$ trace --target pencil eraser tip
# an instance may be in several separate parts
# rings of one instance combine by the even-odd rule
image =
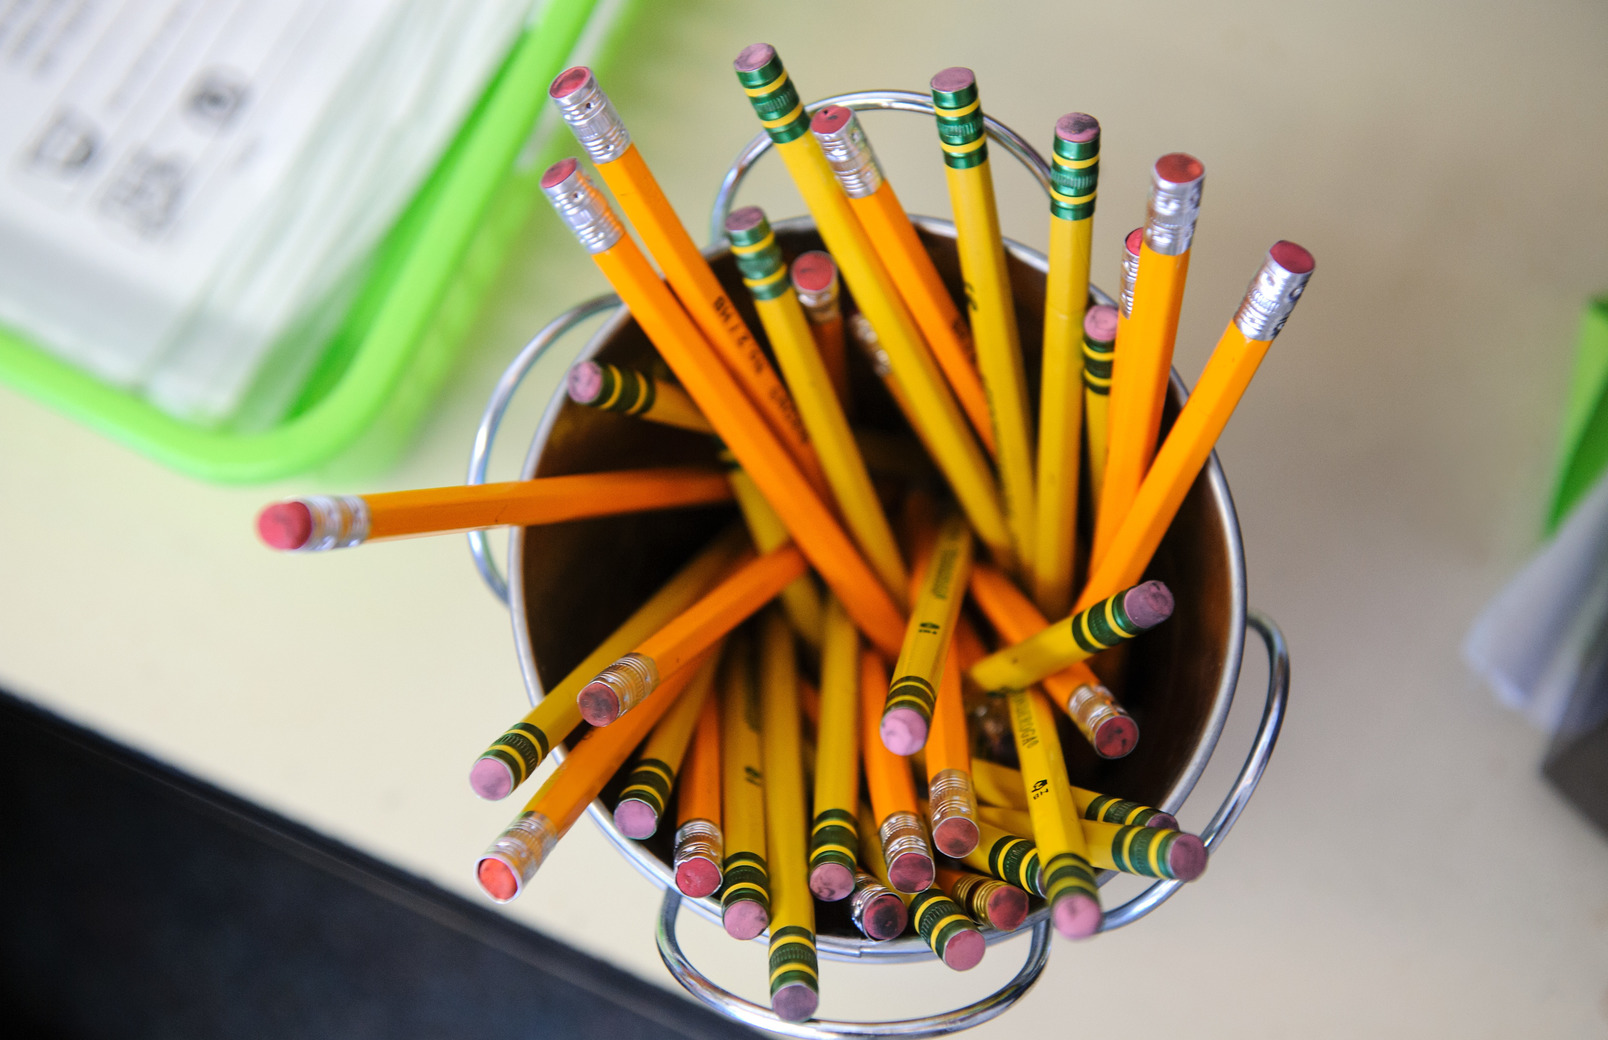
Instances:
[[[1168,587],[1160,581],[1152,580],[1141,584],[1129,590],[1124,597],[1123,606],[1129,617],[1138,628],[1147,629],[1156,625],[1170,617],[1174,609],[1174,599]]]
[[[1281,240],[1273,245],[1270,250],[1271,258],[1287,271],[1293,274],[1308,274],[1314,269],[1315,261],[1311,253],[1302,246],[1286,240]]]
[[[1118,313],[1115,307],[1104,305],[1097,305],[1087,310],[1084,321],[1084,330],[1087,337],[1095,342],[1102,343],[1110,342],[1115,339],[1118,321]]]
[[[1204,173],[1204,166],[1197,158],[1182,152],[1167,154],[1158,159],[1154,167],[1156,176],[1162,180],[1175,184],[1185,184],[1200,179]]]
[[[815,250],[800,255],[792,264],[792,279],[798,289],[808,292],[820,292],[829,288],[836,276],[836,266],[829,255],[823,251]]]
[[[738,233],[751,231],[760,226],[766,219],[763,209],[755,206],[746,206],[733,211],[726,218],[725,227],[728,232]]]
[[[1094,730],[1093,742],[1096,753],[1101,757],[1107,759],[1122,758],[1131,752],[1137,743],[1139,732],[1136,722],[1129,716],[1109,717]]]
[[[566,380],[568,396],[575,402],[583,405],[590,404],[598,399],[601,394],[604,380],[602,369],[598,363],[589,360],[577,363],[570,368]]]
[[[755,43],[743,48],[733,65],[737,72],[750,72],[757,71],[776,57],[775,47],[767,43]]]
[[[1090,937],[1099,931],[1103,916],[1098,902],[1088,895],[1080,892],[1074,892],[1064,896],[1052,906],[1052,917],[1056,930],[1067,939],[1082,939]]]
[[[809,886],[812,893],[819,899],[826,902],[832,902],[846,898],[852,892],[854,881],[853,873],[845,866],[839,863],[828,862],[819,864],[811,869],[809,877]]]
[[[510,867],[495,857],[482,858],[477,867],[477,878],[482,888],[490,898],[500,903],[511,901],[518,893],[520,887],[518,878]]]
[[[883,941],[897,937],[903,933],[908,923],[908,911],[903,901],[895,894],[889,892],[874,897],[864,911],[862,923],[867,936],[875,941]]]
[[[1124,241],[1124,246],[1127,253],[1134,256],[1138,256],[1140,252],[1143,241],[1144,233],[1144,226],[1135,229],[1128,234]]]
[[[927,741],[929,725],[927,720],[913,708],[895,707],[885,713],[880,724],[880,736],[885,747],[894,754],[908,756],[922,749]]]
[[[613,722],[619,715],[619,698],[615,691],[605,683],[594,681],[583,688],[577,696],[578,707],[584,720],[595,727],[604,727]]]
[[[693,898],[702,898],[713,894],[720,886],[722,878],[720,869],[712,861],[699,857],[694,857],[686,860],[676,866],[675,874],[677,888],[683,895]]]
[[[1181,833],[1174,840],[1168,854],[1168,864],[1174,878],[1183,881],[1193,881],[1203,874],[1208,862],[1208,853],[1203,842],[1198,836]]]
[[[1097,118],[1085,113],[1070,113],[1060,117],[1057,121],[1055,129],[1057,137],[1070,143],[1086,143],[1099,136],[1100,126]]]
[[[616,826],[626,837],[636,840],[642,840],[650,837],[656,832],[659,816],[652,806],[636,798],[628,798],[620,801],[615,808],[613,819]]]
[[[557,186],[573,174],[579,166],[575,158],[565,158],[555,163],[546,170],[541,178],[540,184],[543,189],[550,189]]]
[[[813,988],[802,982],[797,982],[784,985],[772,994],[772,1008],[776,1015],[784,1021],[795,1022],[805,1021],[813,1016],[818,1006],[818,995]]]
[[[1159,811],[1145,822],[1145,826],[1162,829],[1177,830],[1179,826],[1177,819],[1173,814]]]
[[[942,821],[932,830],[933,845],[942,853],[956,859],[962,858],[974,850],[979,842],[979,832],[975,823],[967,818],[953,817]]]
[[[549,97],[555,99],[560,99],[568,96],[587,84],[592,78],[592,71],[587,66],[575,66],[560,73],[552,82],[549,89]]]
[[[945,93],[955,93],[975,85],[975,75],[971,69],[957,66],[944,69],[931,78],[930,86],[933,91]]]
[[[812,133],[828,134],[833,133],[841,129],[854,118],[853,112],[844,106],[836,105],[830,105],[821,109],[813,117],[810,125]]]
[[[769,922],[768,910],[755,900],[743,899],[734,902],[724,908],[722,916],[723,926],[729,935],[740,940],[752,939],[763,933]]]
[[[957,971],[967,971],[979,964],[983,958],[986,951],[986,942],[981,933],[973,929],[965,929],[952,936],[944,948],[943,961],[947,968]]]
[[[515,779],[507,764],[493,757],[482,757],[475,762],[471,769],[470,784],[474,793],[483,799],[491,801],[501,800],[511,793],[515,786]]]
[[[901,854],[888,864],[888,878],[894,888],[900,892],[912,894],[924,891],[932,886],[935,876],[935,867],[932,858],[926,854],[915,850]]]
[[[1027,894],[1023,890],[1007,885],[996,889],[989,897],[986,908],[989,924],[1001,931],[1010,931],[1020,926],[1027,916],[1029,905]]]
[[[263,542],[272,548],[284,551],[297,550],[306,545],[312,533],[312,518],[309,508],[301,501],[287,501],[273,504],[263,509],[257,517],[257,531]]]

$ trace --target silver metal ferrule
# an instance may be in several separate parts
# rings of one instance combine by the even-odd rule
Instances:
[[[854,876],[854,885],[848,898],[848,905],[851,921],[858,930],[869,939],[864,924],[865,913],[873,902],[892,891],[872,875],[862,870],[856,870]]]
[[[962,770],[946,769],[929,778],[929,810],[932,829],[935,833],[940,825],[949,819],[962,818],[976,823],[977,818],[977,803],[970,776]]]
[[[893,371],[891,360],[869,320],[861,313],[856,312],[847,321],[851,336],[866,355],[878,377],[884,379],[888,378]]]
[[[543,190],[559,215],[581,244],[592,254],[602,253],[616,245],[624,235],[624,228],[605,199],[577,164],[570,174],[551,187],[544,185]]]
[[[616,694],[619,706],[618,714],[623,715],[641,703],[659,684],[659,674],[653,659],[634,652],[625,655],[601,671],[591,682],[605,684]]]
[[[1251,282],[1244,299],[1234,317],[1234,323],[1250,341],[1268,341],[1275,338],[1282,329],[1309,281],[1311,272],[1293,273],[1281,266],[1270,253]]]
[[[820,132],[812,130],[840,184],[849,198],[864,198],[873,195],[880,187],[884,179],[874,152],[856,116],[851,115],[847,122],[834,131]]]
[[[590,70],[586,68],[584,79],[580,85],[562,97],[553,99],[563,119],[570,127],[576,139],[594,163],[602,164],[619,158],[631,144],[631,138],[611,101],[598,85]]]
[[[839,301],[840,289],[839,278],[835,275],[827,288],[812,291],[800,288],[796,280],[792,282],[799,301],[804,310],[808,319],[812,324],[824,324],[839,318],[841,314]]]
[[[1129,718],[1129,714],[1115,700],[1109,689],[1103,685],[1080,684],[1067,698],[1067,712],[1079,729],[1086,735],[1093,735],[1102,724],[1113,718]]]
[[[719,867],[723,861],[723,837],[719,827],[707,819],[693,819],[682,825],[675,833],[672,866],[678,868],[686,861],[697,858],[705,859]]]
[[[929,859],[933,858],[928,838],[919,815],[908,811],[900,811],[890,814],[881,824],[879,835],[886,863],[891,867],[900,856],[918,852]]]
[[[520,891],[527,884],[556,845],[559,838],[558,830],[551,819],[539,812],[525,812],[494,841],[480,859],[495,858],[506,864],[518,876]]]
[[[297,499],[308,509],[311,520],[311,531],[306,542],[298,552],[316,552],[352,547],[363,543],[368,537],[371,521],[370,511],[365,501],[359,496],[326,496],[318,495]]]
[[[1153,252],[1163,255],[1178,256],[1190,249],[1198,217],[1205,175],[1181,184],[1163,179],[1152,169],[1152,188],[1148,202],[1145,235],[1145,243]]]
[[[1122,317],[1126,319],[1131,317],[1140,256],[1136,253],[1129,253],[1124,244],[1119,286],[1118,303]]]

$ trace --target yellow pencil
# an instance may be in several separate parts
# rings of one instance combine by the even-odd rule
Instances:
[[[1204,872],[1209,857],[1203,842],[1196,836],[1171,828],[1121,824],[1081,818],[1080,823],[1085,837],[1090,865],[1097,870],[1114,870],[1139,876],[1193,881]],[[985,806],[979,812],[983,837],[980,844],[995,845],[1003,838],[1019,836],[1031,839],[1032,831],[1031,815],[1025,810]]]
[[[577,404],[639,417],[645,420],[705,434],[713,433],[713,428],[685,391],[671,381],[656,378],[646,371],[622,367],[587,359],[572,366],[565,381],[569,398]]]
[[[835,179],[817,142],[809,133],[803,105],[774,48],[764,43],[745,48],[734,64],[741,85],[775,145],[859,307],[878,334],[919,433],[978,535],[1000,561],[1014,562],[1015,554],[1005,516],[988,463],[889,275]]]
[[[820,676],[820,719],[818,724],[810,855],[810,888],[821,900],[834,901],[848,897],[854,888],[858,837],[856,831],[860,781],[859,724],[859,640],[851,620],[835,598],[827,597]]]
[[[714,539],[592,651],[532,709],[478,757],[470,772],[470,786],[478,796],[492,801],[504,798],[533,773],[555,745],[567,737],[582,720],[575,695],[603,668],[696,601],[731,567],[747,549],[747,540],[738,527],[731,526]]]
[[[1026,575],[1036,575],[1034,526],[1034,471],[1031,420],[1018,330],[996,206],[982,110],[972,70],[953,66],[932,77],[931,91],[956,230],[957,243],[980,372],[992,415],[1004,505],[1014,544]]]
[[[814,903],[807,879],[807,822],[801,742],[801,713],[792,633],[774,609],[760,618],[764,675],[761,707],[767,856],[770,870],[771,930],[769,953],[769,985],[773,1010],[785,1021],[802,1021],[812,1016],[818,1003],[818,969],[815,945]]]
[[[1099,154],[1099,124],[1093,117],[1075,112],[1057,121],[1053,153],[1049,264],[1046,280],[1037,472],[1033,592],[1040,609],[1050,616],[1064,616],[1070,608],[1085,393],[1083,327],[1088,295],[1090,254]]]
[[[652,836],[667,805],[679,771],[708,698],[711,683],[696,687],[681,697],[654,729],[641,751],[616,801],[613,817],[615,825],[626,837],[641,840]]]
[[[1108,406],[1112,364],[1120,319],[1117,308],[1102,305],[1089,308],[1083,323],[1083,358],[1084,412],[1089,477],[1088,482],[1093,510],[1097,515],[1106,460],[1108,421]]]
[[[975,350],[970,329],[882,169],[853,110],[835,105],[821,108],[811,120],[811,129],[878,255],[892,277],[979,439],[991,454],[996,450],[987,397],[975,366]]]
[[[572,158],[550,166],[541,179],[542,189],[568,228],[621,297],[645,333],[733,453],[763,491],[816,571],[841,599],[859,627],[883,653],[896,655],[903,627],[902,613],[831,511],[663,282],[659,279],[602,196]]]
[[[677,215],[632,140],[622,120],[588,68],[577,65],[554,78],[548,94],[661,269],[674,292],[772,430],[817,490],[824,490],[824,476],[797,411],[765,355]]]
[[[771,906],[767,856],[760,698],[749,641],[742,631],[731,637],[720,677],[720,698],[722,793],[722,824],[725,852],[721,893],[723,926],[730,936],[747,941],[761,934],[769,923]]]
[[[1080,603],[1095,603],[1129,576],[1142,574],[1257,368],[1303,293],[1315,264],[1310,252],[1293,242],[1281,241],[1272,247],[1253,280],[1240,307],[1228,325],[1150,469],[1129,512],[1104,553],[1096,555]]]
[[[1008,695],[1012,723],[1035,839],[1041,851],[1041,884],[1057,931],[1067,938],[1087,938],[1099,930],[1102,920],[1098,890],[1088,859],[1087,849],[1051,709],[1038,689],[1013,689]]]
[[[727,478],[755,546],[761,553],[768,553],[792,540],[785,526],[752,478],[731,459]],[[815,649],[821,645],[822,619],[821,594],[811,575],[805,574],[787,585],[778,597],[794,629]]]
[[[1169,813],[1131,801],[1072,786],[1073,801],[1085,820],[1175,829],[1178,825],[1176,818]],[[985,759],[973,758],[972,763],[973,777],[981,803],[1024,810],[1029,806],[1020,771]]]
[[[941,962],[953,970],[964,971],[976,966],[986,953],[986,941],[964,910],[941,888],[929,887],[917,893],[906,893],[894,888],[889,878],[887,861],[875,835],[875,823],[868,807],[862,805],[860,815],[860,858],[872,875],[893,892],[908,907],[908,918]]]
[[[828,253],[817,249],[798,255],[790,267],[790,279],[809,320],[810,327],[835,392],[846,414],[852,414],[843,318],[836,265]]]
[[[1132,313],[1114,358],[1107,465],[1095,530],[1093,557],[1101,556],[1128,512],[1153,455],[1168,384],[1174,344],[1188,270],[1190,251],[1201,199],[1205,167],[1194,157],[1174,152],[1159,159],[1153,167],[1146,226],[1134,285]]]
[[[895,539],[815,343],[807,319],[788,278],[779,247],[761,208],[745,207],[732,212],[724,225],[732,250],[777,359],[815,445],[840,512],[866,558],[897,603],[904,604],[908,578]]]
[[[927,741],[937,689],[953,635],[971,565],[971,532],[961,514],[952,512],[941,522],[930,562],[922,574],[919,591],[913,601],[905,636],[888,691],[880,723],[881,742],[896,755],[909,755],[921,749]]]

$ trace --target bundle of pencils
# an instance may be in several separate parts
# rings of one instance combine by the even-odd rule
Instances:
[[[572,749],[476,867],[481,887],[498,902],[516,897],[587,805],[609,788],[617,829],[634,840],[669,833],[675,883],[687,896],[718,898],[726,931],[743,940],[769,933],[772,1007],[787,1020],[811,1018],[817,1006],[816,913],[840,915],[871,942],[914,930],[949,967],[965,971],[983,957],[986,929],[1012,930],[1040,900],[1063,936],[1087,938],[1102,926],[1097,870],[1192,881],[1206,868],[1205,846],[1163,811],[1072,785],[1061,731],[1109,760],[1135,751],[1140,727],[1119,700],[1121,662],[1089,660],[1168,620],[1174,594],[1145,573],[1162,537],[1312,272],[1312,256],[1290,241],[1272,246],[1165,439],[1159,428],[1204,175],[1198,159],[1174,153],[1154,163],[1147,222],[1126,239],[1119,307],[1090,306],[1089,275],[1101,127],[1092,116],[1072,112],[1053,126],[1048,268],[1037,400],[1032,397],[995,203],[979,89],[970,69],[943,69],[930,84],[966,293],[953,295],[896,197],[854,112],[832,105],[808,114],[774,47],[757,43],[736,58],[737,79],[800,191],[826,249],[788,258],[760,208],[733,211],[725,227],[752,309],[736,306],[670,206],[617,112],[587,68],[560,74],[549,94],[647,251],[574,158],[544,173],[541,188],[656,348],[663,367],[631,369],[591,360],[575,366],[566,385],[573,403],[709,436],[721,466],[631,469],[468,488],[298,499],[264,509],[258,531],[276,549],[317,551],[397,536],[735,502],[742,521],[715,538],[476,759],[469,778],[476,795],[501,800],[533,775],[560,741]],[[914,438],[879,435],[850,421],[873,405],[879,383]],[[980,738],[984,718],[1007,718],[1013,749]],[[874,377],[855,383],[848,338],[864,347]],[[1079,493],[1088,494],[1089,538],[1078,539]]]

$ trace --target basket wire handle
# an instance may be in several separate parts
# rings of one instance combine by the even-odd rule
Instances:
[[[473,485],[485,483],[491,448],[511,399],[535,364],[554,343],[587,319],[619,305],[619,298],[611,293],[584,302],[564,312],[544,326],[525,346],[501,376],[484,410],[477,428],[465,483]],[[488,531],[476,530],[467,534],[470,551],[477,569],[489,589],[506,605],[509,598],[507,579],[491,554]]]
[[[1021,970],[1000,990],[968,1006],[920,1018],[879,1023],[814,1020],[802,1023],[785,1022],[769,1010],[721,988],[691,964],[676,939],[676,925],[682,897],[673,887],[666,890],[655,937],[663,962],[680,984],[696,998],[722,1014],[769,1033],[808,1040],[832,1040],[867,1036],[928,1037],[958,1032],[994,1018],[1019,1000],[1035,983],[1047,964],[1050,924],[1046,917],[1033,928],[1028,956]],[[1269,673],[1264,711],[1246,760],[1223,802],[1199,836],[1211,851],[1230,831],[1250,800],[1270,760],[1285,714],[1290,676],[1288,650],[1282,632],[1270,618],[1254,610],[1247,613],[1247,625],[1261,637],[1268,655]],[[1141,919],[1176,893],[1182,882],[1157,880],[1128,902],[1106,913],[1101,931],[1110,931]]]
[[[749,141],[733,162],[723,179],[713,205],[710,225],[711,243],[722,246],[726,241],[724,225],[737,191],[758,159],[773,146],[767,133],[762,132]],[[811,115],[828,105],[840,105],[856,111],[885,110],[934,115],[935,109],[929,97],[917,92],[884,90],[856,92],[827,97],[806,106],[806,113]],[[985,114],[984,121],[987,134],[1026,168],[1048,196],[1051,191],[1049,163],[1030,144],[1015,131]]]

